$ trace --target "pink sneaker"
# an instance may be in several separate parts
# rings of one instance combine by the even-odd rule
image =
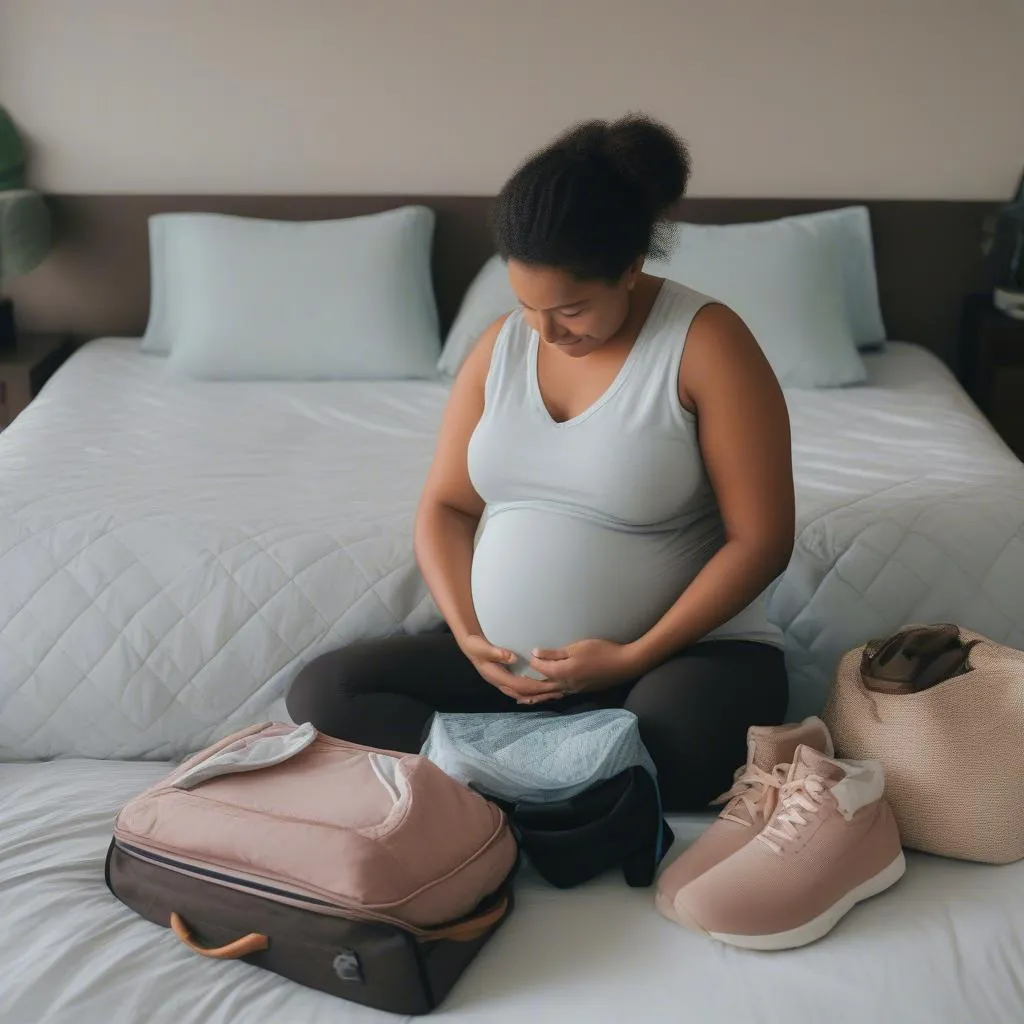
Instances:
[[[755,839],[687,885],[674,898],[671,917],[682,925],[708,934],[719,941],[751,949],[770,950],[800,947],[825,935],[857,903],[890,888],[903,875],[905,866],[898,828],[884,796],[884,773],[878,761],[836,760],[803,745],[797,750],[772,817]]]
[[[673,901],[678,892],[696,878],[740,848],[759,833],[773,813],[779,792],[797,747],[803,744],[821,751],[830,757],[833,753],[832,739],[822,719],[811,716],[798,723],[779,726],[754,726],[747,731],[747,763],[736,770],[733,787],[711,803],[726,805],[716,820],[666,868],[659,878],[655,900],[657,910],[674,921]]]

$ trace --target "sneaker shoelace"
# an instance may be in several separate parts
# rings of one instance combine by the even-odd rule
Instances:
[[[779,765],[769,773],[755,765],[744,765],[737,769],[732,787],[712,801],[712,805],[727,804],[718,817],[746,826],[751,826],[760,819],[771,817],[789,765]],[[741,816],[741,808],[746,811],[746,817]]]
[[[807,815],[816,815],[822,803],[821,798],[826,789],[823,779],[816,775],[810,775],[805,778],[784,783],[779,794],[777,809],[771,821],[755,838],[761,842],[778,855],[782,855],[782,843],[795,839],[801,828],[807,825],[810,819]]]

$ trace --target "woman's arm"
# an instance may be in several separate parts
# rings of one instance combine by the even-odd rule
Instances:
[[[505,667],[515,661],[514,653],[492,646],[483,634],[472,601],[471,574],[475,536],[485,505],[473,486],[466,467],[469,440],[483,412],[485,382],[495,341],[504,321],[504,316],[487,330],[466,361],[455,382],[443,418],[434,459],[418,507],[414,535],[415,555],[428,587],[462,651],[470,659],[483,679],[513,699],[528,702],[540,696],[561,697],[561,690],[553,684],[514,675]]]
[[[467,451],[470,438],[482,415],[484,406],[484,386],[495,341],[504,321],[503,317],[488,328],[466,360],[455,381],[443,416],[434,458],[421,497],[415,522],[414,543],[417,562],[438,608],[461,646],[468,636],[481,634],[480,625],[474,610],[471,591],[471,570],[475,535],[485,505],[473,486],[467,469]]]
[[[795,507],[789,417],[782,391],[768,362],[743,321],[730,309],[717,304],[704,307],[692,323],[680,367],[679,400],[697,414],[700,449],[724,522],[726,542],[707,563],[661,620],[629,648],[630,660],[638,674],[662,662],[734,617],[787,566],[795,538]]]

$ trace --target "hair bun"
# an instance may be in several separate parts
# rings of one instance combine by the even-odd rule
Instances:
[[[594,120],[575,125],[522,164],[497,195],[491,216],[496,248],[503,259],[566,270],[582,280],[617,281],[637,257],[665,258],[671,249],[675,234],[667,220],[671,207],[685,191],[690,171],[690,158],[685,144],[667,127],[641,114],[632,114],[614,122]]]
[[[631,114],[606,126],[603,149],[618,171],[646,194],[653,210],[660,214],[677,201],[685,191],[690,173],[690,157],[685,143],[667,127],[643,115]]]

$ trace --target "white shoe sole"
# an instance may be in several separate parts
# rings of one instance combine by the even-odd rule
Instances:
[[[736,935],[712,932],[707,933],[716,940],[738,947],[754,950],[769,951],[796,948],[814,942],[825,935],[857,904],[884,891],[896,883],[903,875],[906,867],[904,854],[901,850],[897,858],[881,872],[857,886],[831,907],[810,921],[796,928],[782,932],[764,935]]]

